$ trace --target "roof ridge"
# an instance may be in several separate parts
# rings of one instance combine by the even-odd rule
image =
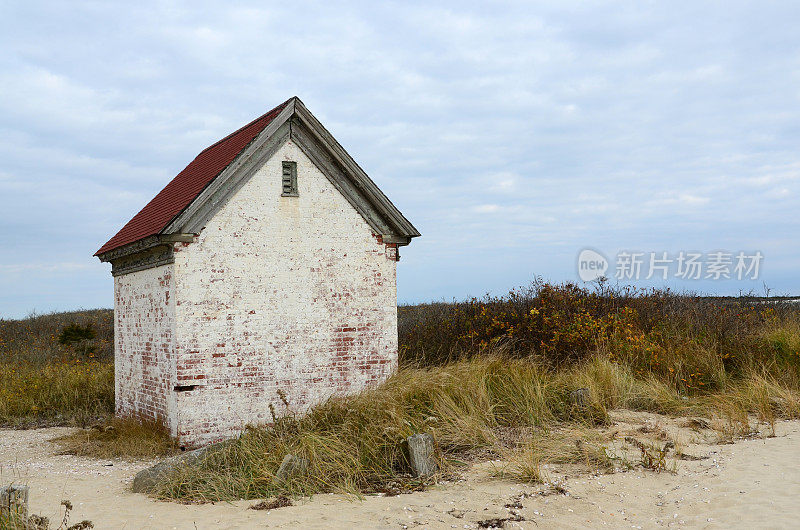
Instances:
[[[216,177],[238,157],[241,153],[264,129],[270,123],[295,100],[295,95],[284,102],[202,150],[199,154],[150,201],[94,254],[97,255],[134,242],[147,236],[157,234],[190,204]]]
[[[129,252],[133,247],[111,254],[115,250],[152,236],[161,234],[182,216],[193,203],[224,172],[268,129],[272,131],[268,142],[295,112],[299,116],[298,139],[302,148],[304,142],[321,142],[320,148],[328,152],[341,167],[357,189],[353,197],[339,189],[366,220],[380,232],[389,230],[398,237],[398,244],[406,244],[419,233],[316,118],[310,112],[295,95],[284,102],[204,149],[108,241],[95,254],[103,261],[108,261]],[[327,162],[327,156],[315,162],[322,168]],[[187,228],[183,220],[179,226],[171,227],[172,231]],[[357,205],[357,197],[362,197],[369,204]],[[288,138],[294,138],[294,128],[289,126]],[[199,224],[190,224],[192,229],[203,230]],[[307,127],[309,136],[305,139],[303,127]],[[204,197],[203,202],[207,202],[209,197]],[[238,165],[231,173],[238,171]],[[381,221],[377,217],[386,218]]]
[[[220,144],[249,127],[273,113],[284,109],[295,96],[289,99],[270,110],[234,131],[223,138],[210,145],[197,154],[198,157],[210,149]]]

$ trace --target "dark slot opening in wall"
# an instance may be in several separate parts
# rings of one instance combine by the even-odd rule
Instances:
[[[201,385],[196,385],[192,384],[194,385],[177,385],[174,387],[174,391],[177,392],[185,392],[194,390],[200,386]]]

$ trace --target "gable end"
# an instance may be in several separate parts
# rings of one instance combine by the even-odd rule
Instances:
[[[361,194],[372,206],[377,214],[386,220],[391,230],[381,234],[386,242],[393,242],[403,245],[408,244],[412,238],[422,235],[402,214],[349,154],[305,106],[299,98],[295,98],[296,122],[305,127],[331,157],[332,161],[339,166],[348,179]],[[296,131],[293,126],[293,139],[298,140],[298,135],[305,132],[301,127]],[[401,241],[388,241],[391,239],[398,239]]]
[[[276,118],[258,136],[247,149],[178,216],[165,228],[164,233],[199,233],[210,219],[286,140],[291,140],[296,143],[367,222],[386,242],[405,245],[420,234],[389,200],[335,139],[307,109],[298,98],[293,98]]]
[[[130,268],[145,268],[148,259],[155,263],[159,260],[150,257],[152,248],[164,244],[166,238],[190,241],[193,234],[198,234],[213,216],[258,170],[287,141],[292,139],[300,148],[385,242],[401,246],[409,244],[410,240],[420,234],[296,96],[269,113],[270,121],[199,193],[168,222],[159,233],[119,247],[108,249],[108,243],[97,254],[101,261],[121,262],[119,258],[147,251],[147,256],[138,257],[140,264],[131,267],[114,265],[115,271],[131,272]]]

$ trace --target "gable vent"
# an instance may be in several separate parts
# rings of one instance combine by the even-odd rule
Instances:
[[[294,197],[298,196],[297,177],[297,163],[293,161],[282,161],[282,196]]]

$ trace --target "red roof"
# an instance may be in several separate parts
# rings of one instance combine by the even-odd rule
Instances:
[[[205,149],[182,171],[175,177],[137,214],[114,236],[96,252],[95,256],[159,233],[197,197],[245,148],[289,103],[290,99]]]

